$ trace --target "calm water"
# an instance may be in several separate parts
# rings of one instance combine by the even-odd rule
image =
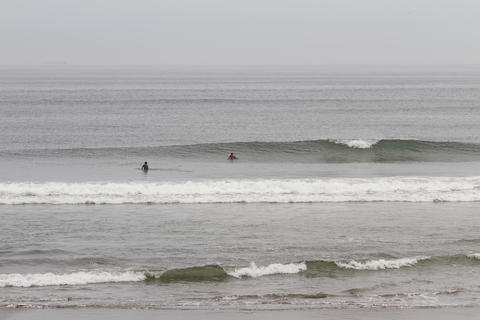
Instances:
[[[48,307],[197,308],[240,308],[244,309],[398,307],[480,305],[480,216],[480,126],[480,69],[416,70],[227,69],[222,70],[66,69],[31,69],[4,69],[0,74],[0,286],[0,307]],[[234,151],[240,160],[227,162],[226,153]],[[137,169],[147,160],[151,169],[147,174]]]

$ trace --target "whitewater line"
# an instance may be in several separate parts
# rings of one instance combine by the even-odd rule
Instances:
[[[350,178],[280,179],[267,179],[209,180],[178,182],[78,182],[73,183],[61,182],[47,182],[43,183],[23,182],[0,183],[0,204],[135,204],[154,203],[158,204],[171,203],[262,203],[347,202],[465,202],[480,201],[480,177],[396,177]]]

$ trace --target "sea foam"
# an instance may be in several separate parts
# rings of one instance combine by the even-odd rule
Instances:
[[[280,263],[271,264],[267,266],[262,266],[258,267],[253,261],[249,267],[239,268],[232,271],[226,273],[229,275],[237,278],[248,277],[254,278],[267,275],[280,274],[293,274],[301,272],[307,270],[307,266],[304,262],[300,263],[278,264]]]
[[[341,144],[346,145],[351,148],[363,149],[367,149],[372,147],[374,145],[381,140],[367,140],[357,139],[347,140],[343,139],[345,140],[333,140],[331,141],[337,144]]]
[[[145,279],[145,273],[141,272],[128,271],[118,272],[96,271],[91,271],[87,272],[78,272],[58,274],[53,273],[33,274],[20,274],[16,273],[8,274],[0,274],[0,287],[21,287],[44,286],[73,285],[79,285],[96,283],[117,282],[124,282],[141,281]]]
[[[480,253],[475,253],[467,255],[468,259],[469,258],[480,260]]]
[[[398,269],[402,267],[407,267],[412,266],[416,264],[420,261],[429,259],[431,257],[423,256],[417,257],[410,257],[397,259],[385,260],[387,259],[369,260],[364,262],[360,262],[352,260],[348,262],[335,262],[338,266],[344,268],[348,269],[363,270],[375,270],[394,269]]]
[[[230,203],[238,202],[249,203],[267,202],[273,203],[320,202],[463,202],[480,201],[480,177],[377,177],[375,178],[327,178],[305,179],[248,179],[210,180],[179,182],[82,182],[74,183],[58,182],[36,183],[0,183],[0,204],[117,204],[140,203]]]

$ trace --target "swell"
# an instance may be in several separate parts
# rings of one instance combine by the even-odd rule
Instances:
[[[286,142],[263,142],[259,141],[220,143],[207,143],[187,145],[154,146],[146,147],[117,147],[95,148],[43,149],[8,150],[0,151],[0,157],[17,158],[45,157],[66,158],[102,158],[106,157],[125,158],[140,157],[161,158],[200,159],[212,161],[222,161],[227,153],[235,152],[242,161],[273,161],[327,163],[374,162],[403,162],[407,161],[428,162],[444,162],[475,161],[480,160],[480,144],[448,141],[434,141],[391,139],[321,139]]]
[[[0,204],[12,205],[25,204],[157,204],[180,203],[302,203],[329,202],[469,202],[480,201],[480,177],[377,177],[375,178],[327,178],[305,179],[251,179],[205,180],[181,182],[142,182],[138,181],[126,182],[80,182],[76,183],[58,182],[33,183],[23,182],[0,183]]]
[[[439,267],[455,268],[459,265],[466,265],[474,267],[480,267],[480,254],[475,253],[466,255],[440,256],[435,257],[419,256],[386,259],[344,260],[317,260],[287,263],[275,263],[264,266],[258,266],[253,262],[247,267],[237,267],[214,265],[195,266],[191,267],[171,269],[164,271],[144,270],[111,271],[93,270],[59,274],[55,273],[31,274],[0,274],[0,287],[24,287],[45,286],[78,285],[118,282],[136,282],[143,281],[147,284],[165,284],[183,282],[213,282],[258,278],[266,276],[299,274],[308,277],[335,277],[340,274],[361,274],[365,272],[388,272],[392,270],[422,267],[426,268]]]

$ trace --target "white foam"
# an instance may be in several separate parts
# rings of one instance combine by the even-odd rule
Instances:
[[[380,140],[366,140],[358,139],[354,139],[352,140],[333,140],[334,143],[347,145],[348,147],[353,148],[363,149],[367,149],[371,147],[379,141]]]
[[[377,177],[375,178],[333,178],[301,179],[213,180],[178,182],[84,182],[74,183],[58,182],[36,183],[0,183],[0,204],[83,204],[87,203],[104,204],[143,203],[211,203],[256,202],[286,203],[291,202],[349,202],[353,201],[368,202],[376,201],[425,202],[439,201],[452,202],[463,202],[480,201],[480,177]]]
[[[474,259],[480,260],[480,253],[475,253],[467,255],[467,257]]]
[[[21,287],[44,286],[73,285],[79,285],[95,283],[118,282],[122,282],[141,281],[145,279],[145,274],[142,272],[127,271],[121,272],[93,271],[88,272],[79,272],[59,274],[50,273],[36,274],[19,274],[15,273],[9,274],[0,274],[0,287]]]
[[[373,270],[394,269],[398,269],[404,267],[412,266],[418,263],[419,261],[428,259],[431,257],[422,256],[418,257],[403,258],[390,260],[381,259],[377,260],[370,260],[363,262],[359,262],[352,260],[348,262],[335,262],[338,266],[344,268],[348,269],[365,270]]]
[[[267,266],[263,266],[257,267],[253,261],[249,267],[240,268],[233,271],[227,272],[229,275],[238,278],[246,277],[250,277],[254,278],[263,276],[267,275],[280,274],[293,274],[301,272],[306,270],[308,268],[304,262],[300,263],[280,264],[271,264]]]

